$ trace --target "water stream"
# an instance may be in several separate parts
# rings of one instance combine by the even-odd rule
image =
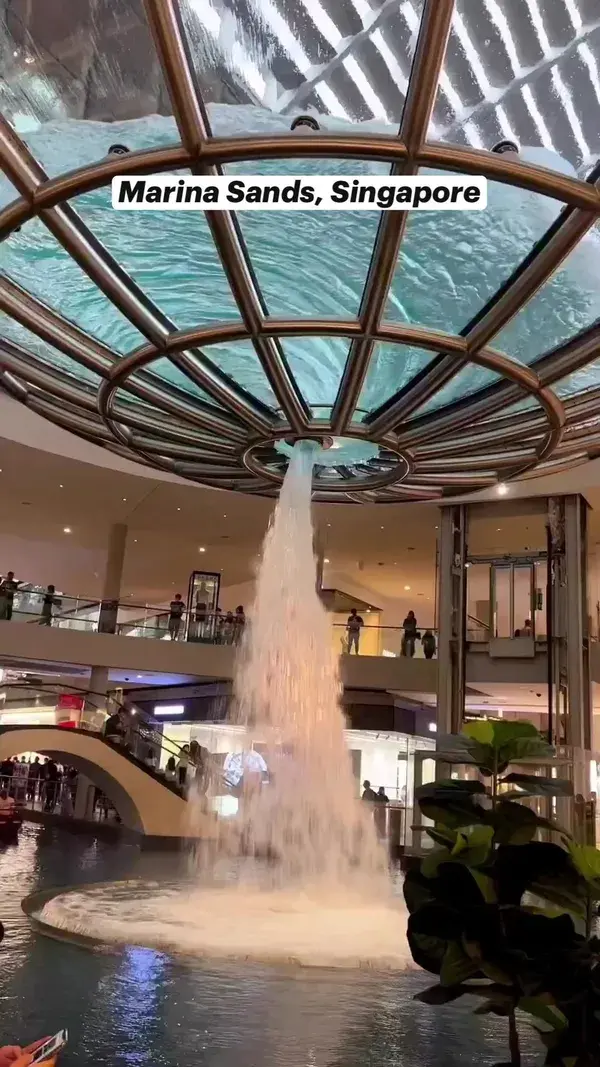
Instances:
[[[42,909],[41,919],[64,930],[91,935],[101,941],[142,944],[196,955],[299,963],[308,966],[404,968],[410,965],[404,909],[393,888],[382,849],[377,840],[372,809],[360,801],[345,740],[338,663],[332,645],[329,620],[317,593],[311,506],[312,467],[321,446],[312,442],[297,443],[264,544],[257,576],[256,598],[237,670],[234,720],[246,727],[244,771],[236,826],[224,834],[216,863],[201,865],[190,882],[160,888],[143,883],[96,887],[58,895]]]

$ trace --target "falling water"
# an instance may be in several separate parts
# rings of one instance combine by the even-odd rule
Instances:
[[[207,868],[205,857],[191,884],[165,887],[130,883],[123,887],[105,886],[61,893],[43,907],[39,917],[51,926],[111,942],[132,942],[195,955],[298,963],[304,966],[406,968],[412,965],[405,934],[407,914],[393,891],[382,849],[377,842],[372,809],[360,801],[344,736],[340,680],[329,620],[317,593],[311,510],[312,467],[319,445],[305,441],[296,445],[263,547],[251,620],[238,663],[233,720],[245,726],[245,771],[235,832],[224,832],[219,858]],[[268,765],[268,781],[252,766],[253,745]]]
[[[338,661],[332,642],[331,623],[317,593],[311,510],[312,467],[321,445],[305,440],[295,445],[277,506],[264,542],[251,618],[236,677],[234,716],[247,728],[247,750],[257,742],[268,766],[269,784],[260,785],[260,774],[246,773],[239,814],[243,845],[250,853],[269,854],[274,861],[268,870],[280,885],[347,887],[368,879],[371,893],[383,880],[384,862],[374,831],[372,813],[360,803],[345,738]]]

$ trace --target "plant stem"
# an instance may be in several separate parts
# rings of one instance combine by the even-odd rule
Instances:
[[[519,1038],[516,1022],[516,1018],[514,1009],[508,1013],[509,1033],[509,1047],[511,1067],[521,1067],[521,1056]]]

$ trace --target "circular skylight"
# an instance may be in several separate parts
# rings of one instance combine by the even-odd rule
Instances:
[[[0,58],[9,74],[1,88],[0,158],[5,177],[0,187],[0,382],[5,390],[46,418],[117,453],[207,485],[269,495],[277,493],[294,440],[334,438],[315,466],[315,499],[386,501],[432,499],[567,467],[595,454],[598,438],[600,275],[598,248],[600,121],[599,37],[583,0],[532,5],[517,0],[504,18],[486,0],[412,0],[375,9],[356,0],[295,0],[291,6],[258,0],[244,21],[236,7],[215,9],[196,0],[146,0],[143,24],[138,6],[125,0],[99,16],[85,0],[76,27],[39,12],[29,25],[6,21]],[[232,174],[296,175],[449,172],[488,176],[488,210],[481,212],[258,212],[248,213],[112,212],[109,181],[118,173]],[[519,157],[488,151],[502,138],[519,144]],[[76,42],[89,14],[92,47],[84,54]],[[67,65],[88,83],[88,98],[63,75]],[[311,113],[320,129],[289,126],[300,111]],[[127,154],[108,154],[114,143],[131,149]]]

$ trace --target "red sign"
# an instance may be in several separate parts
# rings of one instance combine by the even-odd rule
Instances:
[[[60,694],[57,703],[57,710],[69,710],[82,711],[84,707],[85,697],[81,695],[71,694]]]
[[[76,729],[78,724],[76,720],[72,720],[66,719],[67,720],[62,720],[57,723],[57,727],[65,729]]]

